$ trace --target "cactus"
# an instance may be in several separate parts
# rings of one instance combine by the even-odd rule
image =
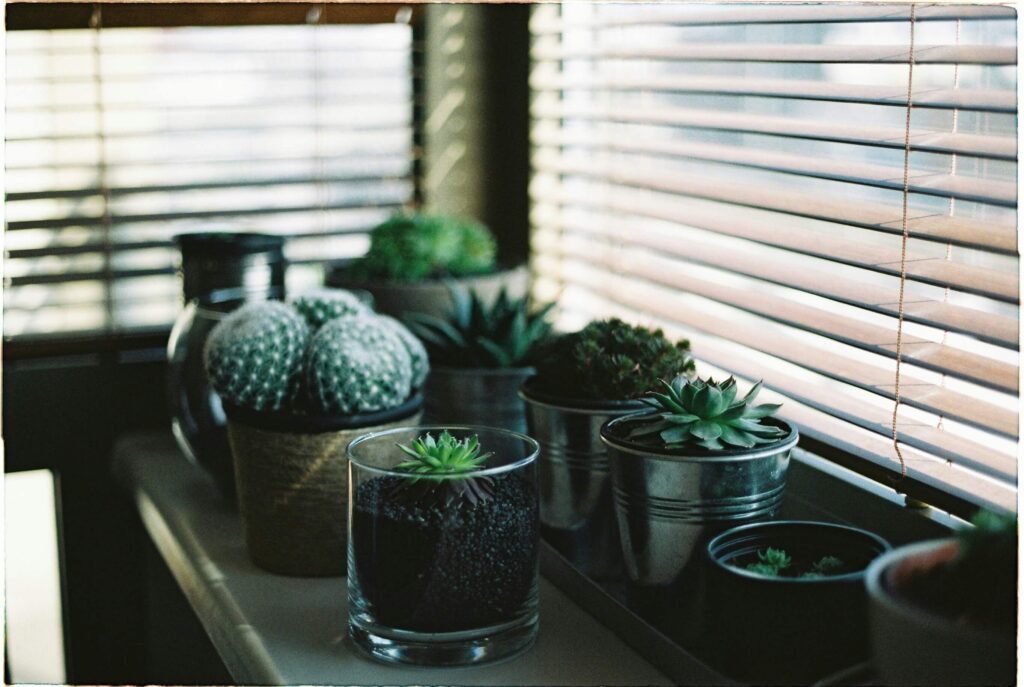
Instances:
[[[329,321],[314,335],[310,343],[306,366],[306,384],[314,412],[329,414],[349,414],[381,410],[399,405],[409,396],[412,388],[412,361],[407,349],[397,334],[378,317],[344,317]]]
[[[672,343],[660,329],[654,330],[628,324],[618,319],[592,322],[579,332],[564,335],[551,342],[537,355],[538,383],[542,390],[555,395],[605,400],[620,400],[637,398],[657,385],[660,379],[671,379],[680,374],[691,375],[695,368],[687,339]]]
[[[312,329],[316,331],[327,322],[338,317],[369,314],[371,310],[349,290],[323,288],[306,292],[290,300],[291,305],[304,317]]]
[[[430,365],[427,351],[423,344],[407,327],[397,320],[389,316],[379,314],[378,318],[381,323],[393,331],[399,338],[405,347],[411,359],[412,371],[412,388],[417,389],[423,386],[430,369]]]
[[[451,217],[424,215],[398,215],[376,227],[371,234],[371,244],[368,253],[348,267],[347,273],[357,279],[383,279],[395,281],[414,281],[449,276],[454,277],[491,272],[495,267],[496,242],[489,229],[481,224]]]
[[[289,407],[298,395],[302,379],[304,355],[309,336],[309,325],[294,309],[283,303],[267,301],[246,305],[233,312],[214,328],[207,341],[204,351],[204,361],[208,377],[214,389],[226,401],[237,406],[259,411],[276,411]]]

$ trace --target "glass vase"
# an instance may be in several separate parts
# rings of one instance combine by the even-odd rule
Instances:
[[[348,593],[350,635],[355,644],[379,660],[427,665],[466,665],[503,658],[526,650],[534,641],[538,629],[539,537],[539,503],[536,475],[537,442],[525,435],[501,429],[469,426],[424,426],[399,428],[365,435],[349,444]],[[469,498],[458,482],[467,477],[454,475],[415,478],[395,466],[410,458],[398,448],[428,433],[436,438],[446,430],[460,440],[476,435],[483,453],[491,454],[472,478],[489,494],[483,498]]]
[[[203,363],[203,350],[206,340],[214,326],[230,312],[248,301],[284,298],[285,265],[282,237],[252,233],[203,232],[177,236],[176,240],[181,252],[180,270],[185,305],[175,322],[168,340],[167,398],[173,433],[183,453],[212,476],[225,497],[232,503],[235,498],[234,472],[226,430],[226,420],[219,398],[208,383]]]

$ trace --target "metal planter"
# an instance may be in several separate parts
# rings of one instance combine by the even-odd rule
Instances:
[[[541,451],[538,463],[542,533],[573,565],[586,575],[599,580],[611,580],[621,576],[622,556],[611,496],[611,484],[607,451],[599,438],[601,426],[612,419],[641,410],[646,406],[637,401],[587,401],[551,397],[538,392],[531,380],[527,380],[519,394],[526,402],[528,433],[540,443]]]
[[[614,501],[626,571],[630,582],[642,586],[669,586],[682,579],[684,573],[702,563],[704,547],[711,536],[731,527],[773,516],[781,503],[791,451],[798,441],[797,429],[774,417],[766,421],[786,429],[787,436],[776,443],[755,448],[730,451],[681,453],[658,449],[622,439],[618,432],[620,418],[606,423],[600,430],[601,440],[608,446]]]
[[[496,427],[526,434],[527,428],[525,406],[518,394],[522,382],[534,373],[534,369],[530,367],[503,369],[469,368],[441,368],[432,368],[425,386],[425,417],[428,422],[447,424],[479,425]]]

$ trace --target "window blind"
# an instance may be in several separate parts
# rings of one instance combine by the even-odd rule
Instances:
[[[168,325],[181,306],[173,235],[195,231],[257,231],[285,235],[291,289],[320,281],[322,261],[359,255],[367,248],[367,230],[413,199],[413,40],[409,24],[318,25],[315,8],[304,26],[109,28],[11,31],[7,35],[5,337],[62,336],[84,332],[121,332]]]
[[[733,374],[749,382],[762,378],[806,437],[839,450],[856,469],[888,478],[904,492],[948,495],[953,503],[1015,509],[1017,475],[1019,286],[1018,282],[1015,11],[997,6],[917,5],[912,15],[910,5],[568,4],[536,6],[532,19],[532,234],[538,298],[559,298],[561,325],[574,328],[594,317],[616,315],[689,337],[706,373]],[[897,432],[906,472],[894,448],[892,420],[896,396],[897,334],[902,331]],[[902,260],[904,186],[907,192],[906,255]]]

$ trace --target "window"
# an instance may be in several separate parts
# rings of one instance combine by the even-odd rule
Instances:
[[[688,336],[706,371],[766,382],[807,438],[834,449],[844,462],[872,475],[895,479],[902,469],[891,439],[896,383],[898,321],[903,310],[898,433],[907,476],[899,486],[909,494],[950,497],[954,502],[1015,508],[1017,475],[1018,299],[1015,12],[1001,7],[930,5],[906,5],[787,5],[573,4],[537,6],[533,13],[532,237],[539,298],[559,298],[561,323],[572,328],[596,316],[614,315],[664,327],[672,335]],[[909,111],[906,277],[901,309],[905,131]]]
[[[6,98],[7,219],[4,308],[5,338],[82,333],[114,333],[166,327],[178,312],[180,295],[172,238],[178,233],[215,230],[247,230],[286,235],[290,288],[320,282],[322,262],[361,254],[367,246],[366,231],[414,198],[412,27],[406,23],[320,25],[313,9],[308,25],[34,30],[8,31]]]

